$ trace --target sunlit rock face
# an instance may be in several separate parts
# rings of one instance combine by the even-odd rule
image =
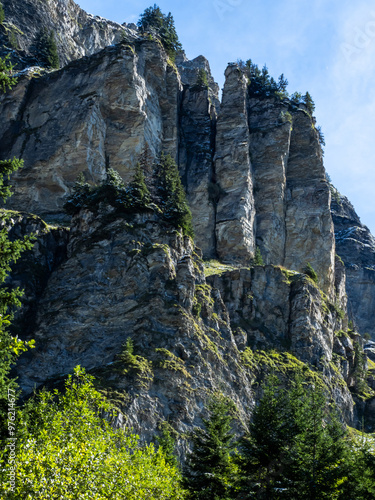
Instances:
[[[84,13],[72,0],[41,2],[3,0],[6,22],[16,28],[19,48],[12,56],[20,71],[17,86],[0,97],[0,158],[22,157],[26,166],[11,177],[14,193],[6,207],[14,209],[7,227],[12,237],[36,232],[38,242],[16,267],[8,284],[25,288],[26,294],[14,327],[23,338],[36,338],[36,348],[22,357],[16,369],[23,389],[29,393],[34,387],[57,382],[79,364],[93,372],[100,382],[121,393],[128,424],[148,440],[153,436],[161,419],[167,419],[182,433],[201,423],[202,410],[213,392],[220,391],[235,401],[243,423],[260,395],[258,387],[269,372],[266,353],[285,357],[321,373],[346,422],[359,426],[363,416],[371,429],[371,402],[355,406],[350,390],[355,390],[356,350],[364,348],[361,336],[347,325],[350,318],[359,331],[375,336],[373,317],[375,302],[375,241],[345,198],[336,196],[326,179],[318,130],[306,108],[284,99],[254,97],[249,90],[249,82],[237,64],[228,64],[221,103],[208,61],[201,55],[190,61],[180,52],[173,63],[157,40],[142,36],[134,26],[120,25]],[[62,208],[80,172],[91,185],[102,182],[109,167],[117,170],[126,183],[133,179],[136,164],[146,151],[150,163],[144,172],[148,185],[155,187],[153,161],[164,151],[176,160],[192,213],[195,242],[164,222],[155,206],[136,214],[120,213],[109,204],[79,211],[71,220]],[[40,69],[34,42],[42,28],[55,31],[61,70]],[[124,345],[131,338],[135,357],[129,367]],[[309,263],[317,275],[313,280],[304,274]],[[9,40],[2,31],[3,50],[9,52]],[[252,361],[248,352],[258,352],[259,357]],[[48,221],[66,224],[46,225],[38,216]],[[372,356],[371,344],[364,349]],[[204,262],[216,258],[220,263]]]

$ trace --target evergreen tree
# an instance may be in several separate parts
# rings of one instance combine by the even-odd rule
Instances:
[[[280,388],[276,379],[271,378],[264,389],[264,394],[254,411],[249,433],[241,442],[241,498],[301,500],[336,499],[345,492],[348,475],[348,459],[350,452],[346,431],[337,418],[335,411],[327,407],[325,394],[322,389],[314,387],[306,387],[300,377],[296,379],[288,392]]]
[[[263,395],[254,410],[249,427],[249,431],[240,441],[241,499],[257,498],[267,500],[275,498],[275,489],[282,485],[282,472],[288,453],[289,441],[291,434],[291,411],[286,391],[281,388],[277,377],[271,375],[263,386]]]
[[[302,101],[305,105],[310,115],[312,116],[314,112],[315,108],[315,104],[309,92],[305,92],[307,93],[302,97]]]
[[[14,77],[12,77],[13,66],[12,65],[9,61],[9,56],[4,57],[6,58],[0,58],[0,92],[6,92],[7,89],[10,89],[15,85],[16,81]]]
[[[264,264],[263,258],[259,247],[257,245],[253,261],[253,265],[258,266],[263,266]]]
[[[191,213],[186,200],[186,196],[179,174],[177,165],[171,156],[162,154],[159,162],[157,166],[157,193],[161,210],[162,210],[164,219],[175,226],[181,228],[186,235],[193,236],[192,218]]]
[[[236,469],[233,458],[235,446],[231,425],[232,417],[230,413],[234,408],[233,402],[223,397],[215,397],[208,404],[209,417],[203,420],[204,428],[196,429],[192,437],[193,448],[187,459],[184,471],[184,483],[190,494],[189,498],[196,500],[217,500],[233,498],[234,485],[236,480]]]
[[[176,452],[176,440],[173,434],[171,433],[175,432],[173,428],[166,422],[162,422],[159,427],[160,431],[160,435],[156,439],[163,452],[166,462],[170,465],[177,468],[178,466],[178,462]]]
[[[287,88],[288,84],[288,80],[284,77],[284,74],[282,74],[279,76],[278,83],[278,91],[284,93],[286,93]]]
[[[55,36],[52,30],[48,30],[44,28],[40,31],[37,42],[37,48],[39,56],[42,62],[47,66],[54,69],[59,69],[60,65]]]
[[[208,82],[207,73],[204,68],[200,68],[198,72],[197,80],[196,85],[200,87],[208,88]]]
[[[139,29],[143,32],[150,32],[159,37],[166,51],[172,60],[174,58],[176,53],[183,48],[179,41],[178,36],[176,31],[172,14],[168,12],[168,15],[163,14],[160,8],[155,3],[154,6],[146,9],[140,17],[138,24]]]
[[[126,189],[126,202],[129,206],[129,208],[138,209],[144,209],[150,204],[151,200],[151,196],[148,188],[145,181],[145,177],[141,167],[140,163],[137,163],[134,179],[133,180]]]
[[[85,206],[89,199],[91,191],[90,184],[86,183],[85,178],[81,171],[73,187],[72,191],[70,195],[67,199],[63,207],[67,214],[73,216],[79,212],[81,208]]]
[[[327,409],[326,396],[321,389],[313,387],[303,393],[297,402],[292,400],[294,404],[294,420],[298,431],[293,440],[293,447],[289,457],[286,474],[290,483],[289,493],[296,498],[310,500],[332,499],[338,497],[347,478],[347,460],[349,453],[349,449],[346,431],[333,410]]]

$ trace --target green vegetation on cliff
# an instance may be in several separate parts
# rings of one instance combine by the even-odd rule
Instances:
[[[168,15],[163,14],[160,8],[155,3],[154,6],[147,8],[141,16],[138,25],[139,28],[142,32],[157,36],[160,40],[166,51],[171,59],[174,60],[176,53],[182,49],[182,46],[180,42],[176,31],[172,14],[168,12]]]
[[[96,211],[101,203],[110,204],[119,210],[130,214],[147,210],[155,210],[163,219],[174,227],[182,230],[185,235],[193,236],[192,216],[186,200],[186,195],[181,181],[176,163],[171,156],[162,154],[156,165],[145,165],[139,161],[136,167],[133,179],[129,184],[125,185],[120,175],[114,169],[108,169],[105,180],[99,186],[90,186],[85,180],[83,174],[79,176],[64,206],[65,211],[70,215],[75,215],[83,208]],[[153,195],[147,185],[144,173],[145,168],[155,169],[156,186],[153,186]]]
[[[33,236],[27,236],[23,239],[13,241],[9,238],[7,225],[8,215],[6,210],[0,209],[0,216],[0,302],[0,434],[2,438],[8,435],[7,421],[9,416],[9,397],[14,401],[18,387],[15,381],[10,375],[11,368],[20,354],[34,345],[33,341],[25,342],[9,334],[8,328],[12,319],[15,307],[19,306],[22,292],[19,288],[11,289],[4,285],[11,270],[10,265],[18,260],[24,251],[33,247]],[[11,160],[0,160],[0,197],[4,202],[12,195],[10,186],[5,182],[12,173],[23,166],[22,161],[15,158]],[[15,80],[11,77],[12,66],[0,57],[0,90],[5,91],[6,87],[10,88],[15,84]],[[14,416],[12,410],[9,418]]]

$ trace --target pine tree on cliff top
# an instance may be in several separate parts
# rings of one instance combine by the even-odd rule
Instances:
[[[154,6],[146,9],[143,14],[141,14],[138,24],[139,29],[143,32],[154,32],[160,39],[166,51],[171,59],[173,60],[176,53],[182,49],[182,46],[179,40],[176,30],[173,17],[171,13],[167,15],[163,14],[160,8],[155,3]]]

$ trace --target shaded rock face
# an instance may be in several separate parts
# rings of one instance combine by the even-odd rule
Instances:
[[[132,180],[135,164],[146,143],[155,157],[163,150],[177,156],[177,107],[180,85],[180,81],[174,70],[167,62],[167,57],[157,43],[146,41],[137,46],[137,51],[129,46],[118,46],[108,48],[90,58],[72,63],[63,69],[38,79],[24,80],[17,86],[15,102],[5,95],[2,108],[9,121],[0,132],[3,136],[1,151],[5,158],[15,156],[25,158],[25,168],[14,176],[15,193],[7,206],[30,211],[45,216],[62,213],[62,205],[78,175],[82,170],[88,182],[97,182],[105,177],[106,167],[115,168],[126,181]]]
[[[22,338],[30,336],[35,328],[35,317],[39,300],[46,286],[51,275],[65,259],[68,240],[69,230],[61,227],[48,226],[43,220],[36,216],[18,212],[10,212],[2,223],[8,230],[10,240],[21,239],[28,235],[33,235],[36,239],[33,249],[22,254],[20,260],[12,264],[12,275],[6,280],[6,285],[15,288],[21,288],[24,292],[21,300],[22,308],[15,311],[15,317],[11,325],[12,333]]]
[[[345,264],[346,274],[346,291],[348,299],[348,310],[350,318],[362,334],[368,333],[375,340],[375,327],[373,317],[373,313],[375,309],[375,240],[366,226],[362,225],[359,218],[349,200],[334,190],[334,195],[332,201],[332,215],[335,227],[336,245],[337,252]]]
[[[194,224],[195,238],[203,253],[206,258],[215,257],[216,252],[215,231],[215,210],[214,201],[211,195],[210,188],[214,174],[213,169],[212,144],[214,140],[216,117],[216,112],[209,98],[209,93],[207,89],[194,87],[185,87],[182,97],[179,126],[180,135],[178,161],[180,174],[186,189],[187,198],[191,209]]]
[[[137,37],[137,32],[134,25],[129,27],[95,16],[86,13],[73,0],[53,0],[45,1],[23,0],[21,9],[19,0],[2,0],[5,16],[5,22],[0,37],[2,46],[13,50],[12,55],[18,69],[22,69],[27,66],[34,65],[43,65],[36,46],[37,40],[42,28],[54,32],[61,67],[73,60],[96,53],[108,45],[119,42],[124,35],[129,39]]]
[[[315,360],[318,368],[323,360],[327,375],[333,376],[329,366],[334,318],[334,313],[322,314],[319,291],[298,274],[295,283],[288,282],[280,269],[270,266],[236,270],[205,279],[202,262],[190,239],[162,224],[153,212],[145,212],[131,217],[114,211],[112,207],[100,206],[98,213],[83,211],[73,219],[67,250],[67,258],[53,271],[38,303],[35,332],[36,348],[22,356],[16,368],[20,384],[27,393],[37,386],[57,380],[80,364],[96,375],[100,384],[122,392],[124,410],[129,424],[147,440],[152,437],[160,420],[169,419],[179,432],[185,432],[194,425],[200,425],[202,408],[214,391],[221,391],[236,403],[241,421],[245,424],[256,397],[255,387],[270,368],[246,365],[243,354],[248,345],[281,348],[287,343],[301,359]],[[331,382],[332,394],[343,410],[348,421],[352,423],[352,399],[347,389],[336,379]],[[127,355],[123,345],[130,337],[134,342],[134,357]]]

